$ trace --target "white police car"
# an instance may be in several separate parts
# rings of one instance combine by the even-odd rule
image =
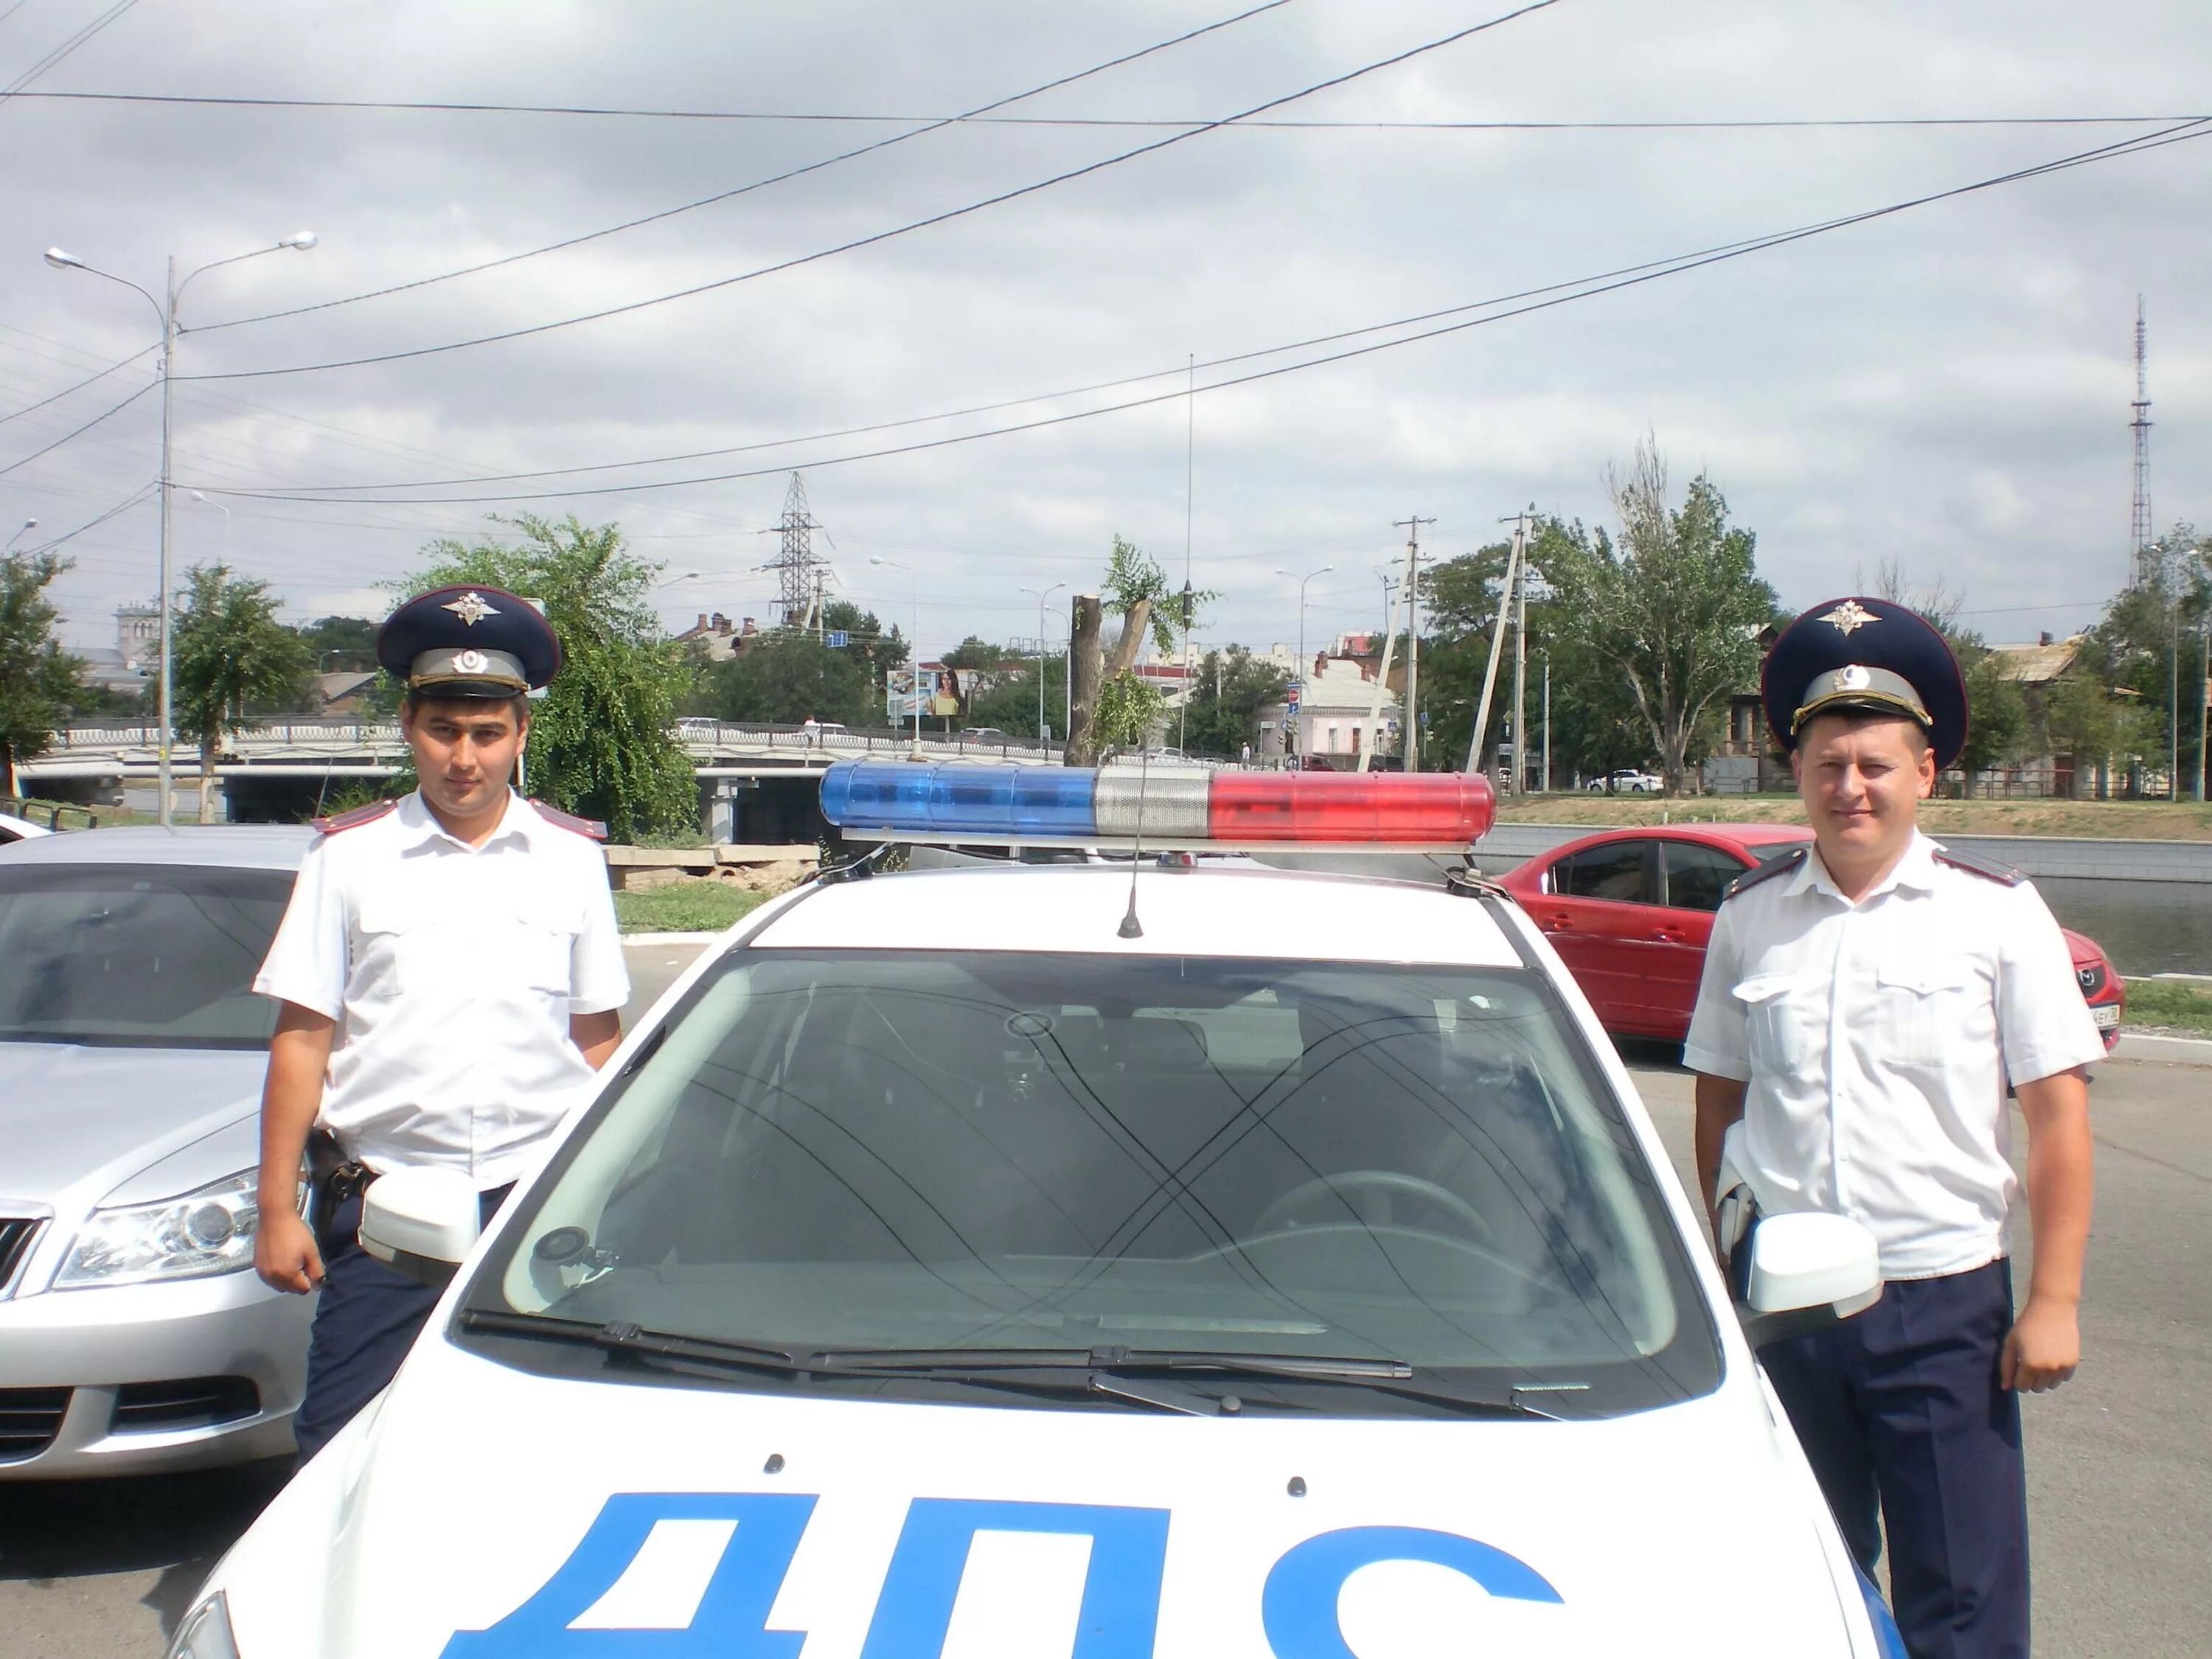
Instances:
[[[1894,1627],[1842,1547],[1625,1072],[1542,935],[1498,892],[1146,860],[825,878],[758,910],[696,966],[625,1043],[598,1096],[474,1249],[472,1196],[441,1171],[390,1174],[371,1189],[364,1242],[416,1272],[467,1257],[398,1381],[283,1492],[217,1568],[173,1650],[198,1659],[602,1659],[706,1655],[814,1659],[1706,1654],[1743,1644],[1799,1658],[1894,1653]],[[860,764],[827,774],[824,811],[851,836],[1012,842],[1172,845],[1468,845],[1489,821],[1480,779]],[[1863,1301],[1875,1281],[1872,1241],[1850,1222],[1814,1216],[1770,1222],[1757,1246],[1751,1317]]]

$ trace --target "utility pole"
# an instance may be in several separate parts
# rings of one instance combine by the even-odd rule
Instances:
[[[2148,436],[2151,426],[2147,385],[2147,325],[2142,296],[2139,295],[2135,333],[2136,395],[2133,404],[2134,477],[2130,536],[2130,586],[2141,584],[2148,574],[2148,556],[2153,539]]]
[[[1433,525],[1437,520],[1415,514],[1402,521],[1395,521],[1395,526],[1408,529],[1407,589],[1408,605],[1408,653],[1405,725],[1404,769],[1408,774],[1419,770],[1420,739],[1418,694],[1419,651],[1419,530],[1425,524]]]
[[[1526,792],[1528,748],[1525,736],[1526,643],[1526,514],[1516,516],[1512,560],[1513,572],[1510,591],[1515,608],[1515,635],[1516,642],[1513,714],[1513,769],[1510,793],[1517,797]]]
[[[1540,790],[1547,795],[1553,788],[1551,686],[1549,653],[1547,649],[1543,654],[1542,696],[1543,709],[1543,757]]]
[[[1526,513],[1513,517],[1516,527],[1500,591],[1499,609],[1494,623],[1491,647],[1464,770],[1470,773],[1480,771],[1483,742],[1486,735],[1504,637],[1525,556]],[[1519,745],[1519,695],[1516,690],[1515,743]]]

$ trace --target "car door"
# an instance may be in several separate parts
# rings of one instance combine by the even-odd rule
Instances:
[[[1640,836],[1608,840],[1556,860],[1546,873],[1546,895],[1537,902],[1535,918],[1609,1030],[1639,1030],[1649,1022],[1645,959],[1653,948],[1652,899],[1656,890],[1656,847],[1652,838]]]
[[[1678,1040],[1686,1035],[1697,996],[1714,916],[1730,884],[1752,865],[1729,848],[1699,842],[1668,839],[1659,842],[1661,883],[1659,899],[1650,917],[1651,946],[1648,957],[1648,1005],[1656,1034]]]

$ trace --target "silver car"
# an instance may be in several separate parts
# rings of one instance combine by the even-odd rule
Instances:
[[[301,1396],[313,1299],[271,1292],[253,1274],[258,1099],[276,1006],[250,991],[310,837],[304,829],[228,827],[200,830],[107,829],[30,839],[0,852],[0,1480],[113,1474],[243,1461],[291,1449],[289,1420]]]

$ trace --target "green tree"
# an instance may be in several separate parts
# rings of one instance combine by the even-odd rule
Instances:
[[[881,688],[886,672],[905,667],[910,654],[908,644],[895,625],[887,630],[875,614],[847,599],[829,600],[823,608],[824,630],[846,632],[848,641],[846,650],[860,663],[870,683]]]
[[[1244,744],[1256,738],[1261,709],[1284,698],[1289,678],[1282,668],[1263,659],[1255,658],[1244,646],[1235,645],[1208,651],[1196,665],[1186,713],[1183,747],[1191,753],[1226,758],[1238,757]]]
[[[1031,737],[1038,735],[1039,688],[1036,665],[1033,663],[1022,672],[1010,676],[972,699],[964,716],[969,726],[994,727],[1014,736]],[[1047,724],[1057,732],[1063,724],[1067,671],[1064,656],[1055,653],[1044,659],[1043,701]]]
[[[13,554],[0,560],[0,796],[20,794],[15,767],[37,757],[49,748],[52,734],[84,691],[80,680],[81,661],[63,650],[52,635],[59,613],[46,591],[57,576],[70,568],[70,562],[49,552]]]
[[[1624,677],[1671,794],[1681,792],[1698,732],[1711,711],[1739,688],[1754,682],[1759,659],[1755,633],[1776,614],[1774,591],[1756,575],[1753,532],[1728,524],[1725,497],[1706,475],[1693,478],[1681,507],[1670,507],[1665,463],[1649,438],[1638,444],[1628,474],[1608,479],[1622,526],[1617,548],[1601,529],[1584,544],[1557,546],[1544,573],[1595,658]]]
[[[225,739],[252,716],[294,707],[311,667],[307,652],[298,634],[276,620],[276,603],[264,581],[233,575],[228,565],[194,566],[186,572],[183,608],[172,627],[172,709],[179,732],[198,744],[200,756],[199,823],[213,822],[215,766]]]
[[[882,703],[862,665],[847,652],[824,647],[811,633],[793,629],[759,635],[742,654],[709,667],[704,680],[703,712],[730,721],[797,726],[810,719],[854,726],[881,724]]]
[[[1117,533],[1113,538],[1101,596],[1104,612],[1121,617],[1121,629],[1111,648],[1079,635],[1075,649],[1096,653],[1091,659],[1099,663],[1097,704],[1089,729],[1085,729],[1085,712],[1079,702],[1066,754],[1068,764],[1088,764],[1102,744],[1127,747],[1142,744],[1164,710],[1164,695],[1138,678],[1133,667],[1147,638],[1163,656],[1173,654],[1182,633],[1200,623],[1204,606],[1219,596],[1213,590],[1172,590],[1159,562]]]
[[[955,669],[989,670],[1018,659],[1019,654],[1002,647],[990,643],[972,634],[964,637],[958,646],[943,654],[939,660],[945,667]]]
[[[374,672],[378,668],[374,645],[380,625],[364,618],[331,616],[319,618],[297,629],[313,665],[313,672]]]
[[[472,582],[497,586],[540,602],[563,647],[564,666],[544,699],[534,702],[526,760],[531,791],[561,809],[605,821],[616,841],[696,831],[699,822],[697,784],[687,759],[669,735],[678,699],[685,692],[690,674],[679,648],[665,639],[650,597],[659,568],[628,552],[617,525],[586,526],[573,516],[559,523],[524,515],[497,521],[515,532],[515,540],[436,541],[425,549],[426,566],[409,585],[410,591]]]
[[[2114,597],[2085,641],[2080,660],[2108,688],[2124,688],[2142,719],[2133,723],[2132,748],[2110,750],[2144,758],[2164,769],[2172,744],[2180,779],[2200,773],[2196,714],[2203,692],[2198,638],[2212,615],[2212,586],[2208,586],[2205,560],[2212,552],[2212,542],[2184,521],[2175,525],[2151,548],[2142,578]]]

